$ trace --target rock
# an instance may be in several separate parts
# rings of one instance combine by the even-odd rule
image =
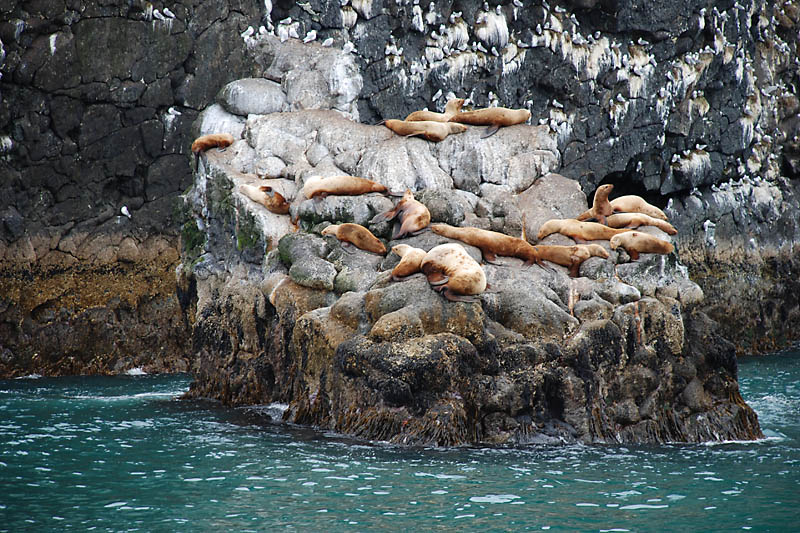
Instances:
[[[251,114],[262,115],[284,111],[288,111],[288,105],[286,96],[282,89],[280,84],[270,80],[259,78],[246,78],[231,82],[221,89],[216,99],[228,112],[242,117],[246,117]]]

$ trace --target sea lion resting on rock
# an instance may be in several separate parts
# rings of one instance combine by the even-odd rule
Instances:
[[[666,214],[659,208],[650,204],[640,197],[635,195],[625,195],[610,201],[611,206],[615,214],[622,212],[630,213],[634,212],[643,213],[658,219],[667,220]]]
[[[302,195],[309,199],[315,198],[318,196],[323,198],[328,195],[359,195],[374,192],[387,194],[388,190],[386,186],[377,182],[361,177],[345,175],[327,177],[317,176],[313,176],[306,180],[301,191]]]
[[[525,109],[510,109],[502,107],[494,107],[456,113],[449,121],[465,124],[476,125],[485,125],[490,126],[482,137],[488,137],[497,132],[500,127],[514,125],[526,122],[530,118],[531,114],[529,110]]]
[[[199,155],[199,153],[215,147],[224,148],[231,145],[235,140],[231,134],[227,133],[217,133],[213,134],[208,134],[200,136],[192,143],[191,150],[195,155]]]
[[[653,226],[658,228],[670,235],[675,235],[678,233],[677,229],[665,220],[659,219],[643,213],[620,213],[608,216],[606,220],[608,226],[615,228],[636,228],[640,226]]]
[[[336,225],[333,224],[326,227],[321,233],[324,236],[329,235],[333,235],[340,241],[351,244],[360,249],[382,255],[386,253],[386,249],[383,243],[366,228],[358,224],[350,223],[344,223]]]
[[[448,122],[451,117],[452,117],[460,111],[464,103],[465,99],[450,99],[445,106],[445,112],[441,113],[423,110],[411,112],[405,119],[406,122],[417,121],[425,121]]]
[[[207,134],[199,137],[191,144],[191,151],[195,156],[195,167],[199,165],[200,154],[205,151],[215,147],[222,148],[226,148],[235,142],[234,137],[228,133],[217,133],[213,134]]]
[[[630,231],[615,236],[611,238],[610,243],[612,249],[616,249],[620,246],[624,248],[630,256],[632,260],[638,260],[640,253],[649,253],[668,254],[674,251],[674,247],[671,243],[645,233],[636,231]]]
[[[385,126],[397,134],[405,136],[421,136],[427,140],[437,142],[444,140],[449,134],[462,133],[467,130],[467,126],[450,122],[422,121],[410,121],[410,122],[393,119],[389,119],[384,122]]]
[[[451,226],[443,223],[430,225],[433,232],[449,238],[456,239],[481,249],[484,260],[491,263],[496,262],[496,255],[515,257],[523,259],[528,266],[535,262],[540,265],[542,264],[534,246],[522,239],[506,235],[502,233],[471,227],[464,228]]]
[[[592,208],[579,215],[575,220],[584,221],[593,218],[602,224],[606,224],[606,217],[613,213],[613,209],[608,199],[608,197],[613,188],[612,184],[605,184],[607,185],[602,185],[595,191]]]
[[[278,214],[288,214],[290,205],[282,195],[276,191],[270,186],[258,186],[246,184],[239,185],[240,191],[251,200],[262,205],[272,212]]]
[[[392,251],[396,254],[401,257],[401,261],[395,266],[391,272],[392,279],[395,281],[400,281],[411,275],[421,271],[421,264],[427,252],[421,248],[417,248],[404,244],[400,244],[392,247]]]
[[[555,245],[539,245],[535,246],[540,258],[569,268],[570,277],[577,277],[581,263],[593,256],[608,258],[610,254],[602,246],[595,244],[580,244],[571,246]]]
[[[425,256],[421,265],[421,269],[434,289],[444,295],[450,301],[472,302],[478,301],[477,295],[483,292],[486,288],[486,278],[483,269],[466,251],[459,243],[448,243],[439,245],[431,249]]]
[[[560,233],[570,237],[580,242],[595,240],[608,240],[615,235],[632,230],[628,229],[617,229],[593,222],[582,222],[575,219],[552,219],[541,225],[537,238],[539,240],[553,233]]]
[[[426,206],[414,198],[413,193],[407,189],[402,198],[392,210],[376,215],[370,222],[374,224],[383,221],[391,220],[398,216],[400,217],[400,225],[393,234],[392,239],[398,239],[409,235],[416,235],[428,227],[431,218],[430,213]]]

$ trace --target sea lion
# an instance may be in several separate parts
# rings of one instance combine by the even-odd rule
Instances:
[[[377,182],[361,177],[347,175],[331,176],[332,177],[312,176],[306,181],[301,191],[302,195],[309,199],[314,198],[318,196],[323,198],[328,195],[359,195],[373,192],[384,193],[388,193],[387,187]]]
[[[392,239],[399,239],[408,235],[415,235],[419,233],[429,225],[431,218],[430,213],[426,206],[415,199],[411,191],[407,189],[402,198],[392,210],[376,215],[370,222],[374,224],[383,221],[391,220],[398,216],[400,217],[400,224],[393,234]]]
[[[606,217],[613,213],[613,209],[608,199],[609,195],[614,186],[610,184],[602,185],[595,191],[592,208],[586,211],[577,217],[576,220],[583,221],[593,218],[602,224],[606,224]]]
[[[444,113],[421,110],[410,113],[405,119],[406,122],[417,121],[425,121],[448,122],[450,118],[460,111],[464,103],[465,99],[450,99],[446,104]]]
[[[264,206],[271,212],[278,214],[288,214],[290,205],[282,195],[276,191],[270,186],[259,186],[247,184],[241,184],[239,187],[240,191],[251,200]]]
[[[506,235],[502,233],[471,227],[455,227],[441,223],[429,226],[435,233],[449,238],[456,239],[481,249],[485,262],[495,262],[497,255],[522,258],[526,265],[537,264],[542,265],[541,261],[534,246],[522,239]]]
[[[634,212],[643,213],[658,219],[667,220],[666,214],[659,208],[648,203],[641,197],[634,195],[625,195],[610,201],[614,213],[627,212],[629,213]]]
[[[217,133],[213,134],[208,134],[200,136],[192,143],[191,150],[198,157],[199,153],[215,147],[224,148],[234,143],[235,141],[234,137],[230,134],[226,133]]]
[[[613,236],[623,232],[632,231],[629,229],[617,229],[593,222],[582,222],[575,219],[552,219],[542,224],[536,239],[540,240],[553,233],[560,233],[570,237],[580,242],[595,240],[608,240]]]
[[[580,265],[586,260],[593,256],[608,258],[609,254],[602,246],[595,244],[581,244],[577,245],[537,245],[535,247],[541,259],[548,261],[567,267],[571,277],[577,277],[579,272]]]
[[[333,235],[340,241],[351,244],[360,249],[382,255],[386,254],[386,249],[383,243],[366,228],[358,224],[350,223],[344,223],[336,225],[332,224],[323,229],[321,233],[324,236],[329,235]]]
[[[400,244],[392,247],[392,251],[396,254],[401,257],[401,261],[395,266],[391,272],[392,280],[399,281],[411,275],[421,271],[421,264],[427,253],[424,249],[417,248],[404,244]]]
[[[452,134],[461,133],[467,130],[467,126],[451,122],[421,121],[412,121],[408,122],[394,119],[389,119],[384,122],[385,126],[397,134],[404,136],[421,136],[427,140],[437,142],[444,140],[448,135]]]
[[[497,132],[500,127],[514,125],[526,122],[530,118],[531,114],[529,110],[525,109],[510,109],[502,107],[492,107],[457,113],[449,121],[465,124],[476,125],[486,125],[490,126],[482,137],[488,137]]]
[[[653,226],[658,228],[670,235],[675,235],[678,233],[677,229],[665,220],[659,219],[643,213],[620,213],[608,216],[606,220],[609,227],[618,228],[626,227],[629,228],[636,228],[640,226]]]
[[[478,301],[477,295],[483,292],[486,288],[486,277],[482,268],[466,251],[460,244],[454,243],[440,244],[432,249],[425,255],[421,265],[421,269],[434,289],[451,301],[472,302]]]
[[[637,231],[630,231],[611,237],[610,243],[612,250],[622,246],[633,260],[638,260],[640,253],[647,253],[668,254],[674,251],[674,247],[671,243],[645,233]]]

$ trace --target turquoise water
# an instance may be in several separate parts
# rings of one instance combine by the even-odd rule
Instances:
[[[554,446],[494,449],[407,449],[353,442],[337,436],[271,424],[260,410],[223,408],[213,403],[180,401],[175,398],[189,386],[189,376],[143,376],[0,380],[0,531],[100,530],[105,531],[271,531],[279,529],[345,531],[459,530],[468,531],[647,531],[683,528],[687,531],[797,531],[800,509],[800,351],[741,361],[740,380],[744,397],[756,409],[767,438],[759,442],[704,445],[635,446]]]

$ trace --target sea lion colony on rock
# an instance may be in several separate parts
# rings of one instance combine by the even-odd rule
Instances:
[[[411,190],[407,190],[393,209],[375,216],[370,223],[389,221],[399,217],[392,239],[415,235],[430,227],[434,233],[472,245],[480,249],[485,261],[495,264],[498,255],[520,258],[528,266],[534,263],[546,268],[543,261],[548,261],[568,268],[570,276],[576,277],[583,262],[591,257],[609,258],[609,252],[598,244],[580,244],[588,241],[609,240],[612,249],[625,248],[633,260],[637,260],[640,253],[670,253],[675,249],[671,243],[631,229],[645,225],[654,226],[671,235],[678,233],[662,211],[638,196],[628,195],[608,200],[614,185],[606,184],[596,189],[592,207],[574,219],[552,219],[541,225],[537,237],[538,241],[555,232],[574,238],[579,245],[532,245],[525,237],[517,238],[497,232],[471,227],[456,227],[445,224],[430,224],[430,213],[426,206],[415,199]],[[479,264],[472,259],[459,244],[435,246],[430,252],[403,244],[391,248],[402,259],[391,272],[392,280],[399,281],[422,270],[433,287],[451,301],[471,301],[486,288],[485,274]],[[439,141],[451,134],[465,131],[467,127],[461,123],[490,126],[485,137],[495,133],[499,127],[523,123],[530,118],[530,112],[524,109],[490,108],[461,112],[464,99],[450,99],[443,113],[420,111],[410,113],[405,121],[388,119],[384,124],[401,135],[420,135],[429,140]],[[356,176],[343,175],[326,177],[313,176],[306,181],[295,202],[304,198],[318,200],[329,195],[360,195],[374,192],[393,195],[382,183]],[[357,223],[330,224],[320,233],[336,236],[339,241],[373,253],[386,254],[385,245],[366,228]],[[289,204],[282,195],[268,186],[241,185],[240,190],[249,198],[277,214],[288,214]],[[234,141],[230,134],[212,134],[199,137],[191,146],[196,156],[209,148],[230,146]],[[595,218],[599,223],[585,221]]]

